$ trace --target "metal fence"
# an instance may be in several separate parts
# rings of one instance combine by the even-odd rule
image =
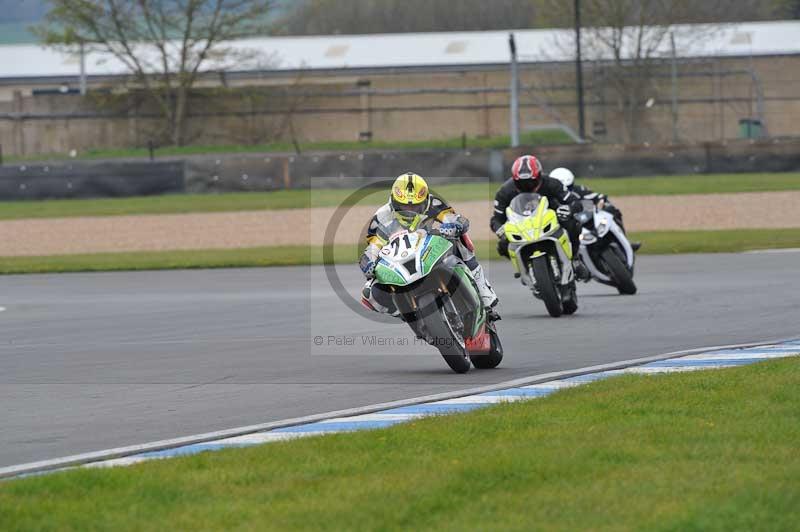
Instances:
[[[501,65],[426,72],[389,72],[366,74],[356,80],[334,77],[275,86],[196,91],[190,106],[187,136],[193,144],[256,144],[274,141],[416,141],[460,137],[491,137],[509,134],[510,114],[509,67]],[[605,63],[585,63],[587,134],[594,143],[690,143],[752,137],[800,135],[800,55],[769,58],[728,58],[656,63],[648,73],[646,82],[630,102],[621,96],[618,85],[639,75],[635,71],[621,72]],[[140,95],[111,109],[96,105],[77,94],[19,97],[12,103],[0,103],[0,144],[4,153],[11,156],[147,146],[148,142],[158,143],[159,115],[154,106],[143,103]],[[559,127],[569,133],[578,130],[574,71],[569,64],[523,64],[519,68],[519,110],[522,132],[551,127]]]

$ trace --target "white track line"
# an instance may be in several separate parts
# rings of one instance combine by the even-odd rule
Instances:
[[[551,381],[577,376],[614,370],[622,370],[648,363],[712,351],[745,348],[789,342],[797,338],[770,340],[741,344],[705,347],[686,350],[564,371],[546,373],[479,387],[437,394],[302,417],[165,440],[75,455],[54,459],[0,468],[0,479],[59,469],[115,459],[115,463],[124,464],[128,462],[124,459],[141,453],[165,450],[206,442],[212,443],[247,436],[252,438],[241,438],[242,442],[256,440],[269,441],[274,437],[255,433],[316,422],[375,413],[404,406],[410,406],[452,400],[467,396],[520,387],[534,387],[538,384],[548,383],[540,388],[555,389]],[[558,383],[555,387],[569,386],[573,383]],[[676,370],[673,368],[657,368],[657,372],[662,369]]]
[[[750,250],[742,253],[749,254],[758,254],[767,253],[772,254],[789,253],[793,253],[800,252],[800,248],[780,248],[776,249],[772,249]]]

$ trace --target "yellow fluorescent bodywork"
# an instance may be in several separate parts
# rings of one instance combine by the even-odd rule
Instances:
[[[534,213],[516,222],[507,221],[505,225],[505,233],[509,243],[523,243],[536,242],[557,231],[560,227],[555,210],[549,209],[549,203],[546,197],[542,198]],[[568,258],[572,259],[572,248],[568,235],[565,230],[557,239],[564,250]],[[544,253],[536,251],[533,256],[543,255]],[[507,212],[507,219],[512,219],[511,212]],[[515,254],[509,249],[510,253],[513,259]]]
[[[559,238],[559,242],[564,250],[567,257],[571,260],[573,257],[571,242],[568,235],[565,230]]]

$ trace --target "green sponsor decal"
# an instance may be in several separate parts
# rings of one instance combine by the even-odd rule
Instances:
[[[465,267],[461,266],[456,266],[454,270],[462,280],[465,288],[470,292],[473,303],[477,309],[481,307],[480,297],[473,285],[472,277]],[[485,320],[485,312],[481,311],[474,323],[472,332],[470,336],[474,336],[478,333],[480,326]]]
[[[382,262],[379,262],[375,270],[376,279],[378,283],[383,284],[396,285],[403,286],[408,284],[406,279],[391,268],[387,266]]]
[[[448,250],[452,248],[452,243],[441,237],[433,235],[426,250],[421,257],[422,265],[422,271],[423,275],[428,275],[434,266]]]

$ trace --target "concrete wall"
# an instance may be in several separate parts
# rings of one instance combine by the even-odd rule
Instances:
[[[295,137],[301,142],[358,140],[361,132],[370,131],[374,140],[384,141],[437,139],[465,135],[472,137],[507,134],[509,121],[506,68],[463,71],[389,72],[354,77],[351,73],[335,75],[240,80],[225,91],[213,88],[212,80],[203,80],[206,90],[192,100],[188,125],[190,143],[199,145],[220,144],[255,144]],[[681,65],[678,89],[678,137],[683,143],[733,139],[739,135],[739,119],[757,117],[756,88],[748,74],[724,74],[752,70],[761,81],[764,99],[763,114],[770,136],[800,136],[800,56],[712,60]],[[140,147],[163,137],[155,108],[132,97],[116,98],[111,106],[73,95],[30,96],[31,87],[19,87],[11,101],[0,101],[0,142],[6,155],[61,154],[76,150]],[[605,125],[605,133],[595,136],[597,142],[663,143],[672,140],[671,85],[666,64],[641,97],[644,102],[652,98],[652,107],[638,107],[640,128],[632,134],[626,133],[622,113],[604,68],[586,64],[587,130],[591,134],[596,125]],[[521,83],[534,89],[522,92],[522,127],[561,122],[577,129],[572,65],[526,65],[521,72]],[[431,93],[435,90],[481,88],[485,90],[461,94]],[[386,94],[397,89],[431,89],[423,94]],[[383,94],[358,95],[358,81]],[[302,96],[309,90],[315,95]]]

